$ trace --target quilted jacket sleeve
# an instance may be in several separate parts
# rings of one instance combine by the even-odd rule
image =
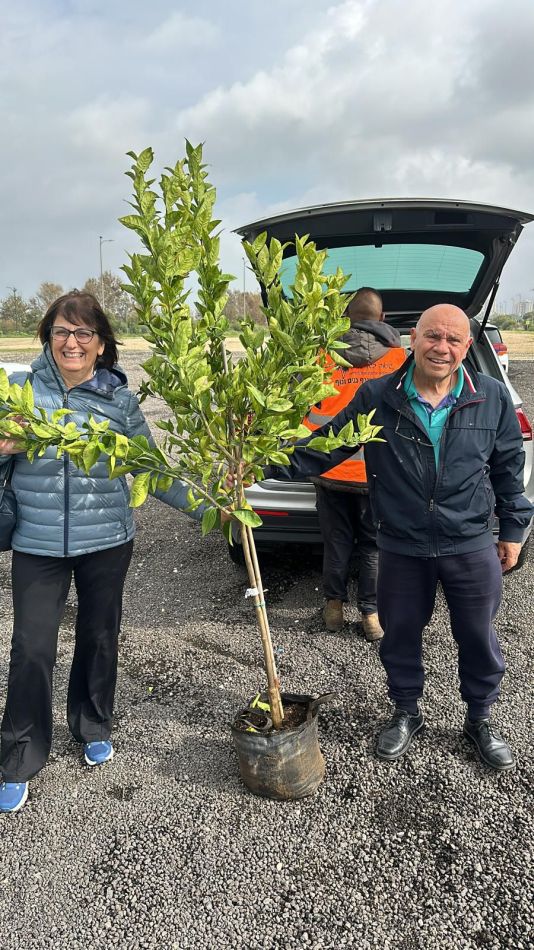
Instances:
[[[188,509],[189,503],[187,496],[189,491],[189,486],[178,478],[167,491],[157,490],[153,493],[154,497],[174,508],[183,511],[194,520],[200,521],[207,506],[203,504],[193,511]],[[146,437],[152,447],[156,444],[136,397],[131,393],[127,412],[126,435],[130,438],[141,435]]]

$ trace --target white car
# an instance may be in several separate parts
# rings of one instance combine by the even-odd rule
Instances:
[[[509,367],[509,359],[508,348],[502,337],[501,331],[497,326],[490,324],[486,324],[485,331],[490,340],[501,363],[505,372],[508,373]]]
[[[29,364],[25,364],[14,362],[6,362],[0,361],[0,368],[4,369],[9,377],[10,373],[19,372],[29,372],[30,368]]]

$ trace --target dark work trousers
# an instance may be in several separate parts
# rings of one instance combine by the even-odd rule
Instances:
[[[333,599],[344,602],[348,600],[348,583],[351,558],[355,552],[353,544],[357,543],[356,554],[358,566],[357,605],[363,616],[376,612],[376,585],[378,561],[378,553],[376,545],[376,533],[371,514],[368,494],[330,490],[317,485],[316,490],[319,521],[324,546],[323,561],[323,589],[327,600]]]
[[[13,551],[12,580],[14,623],[6,704],[1,730],[0,769],[6,782],[24,782],[31,778],[45,765],[50,751],[52,738],[52,685],[59,629],[73,575],[78,599],[78,609],[75,632],[75,647],[68,688],[67,717],[70,730],[75,740],[82,743],[109,738],[117,673],[118,645],[124,582],[134,547],[131,540],[123,545],[85,555],[63,558],[32,555]]]
[[[493,623],[500,604],[502,591],[502,572],[495,545],[472,553],[431,558],[409,557],[380,550],[377,593],[379,619],[385,634],[380,647],[380,657],[387,674],[390,698],[399,706],[415,713],[418,700],[423,694],[424,671],[422,659],[422,634],[432,615],[439,580],[442,586],[450,614],[451,630],[458,647],[458,668],[461,698],[467,703],[469,718],[485,718],[498,697],[505,666]]]

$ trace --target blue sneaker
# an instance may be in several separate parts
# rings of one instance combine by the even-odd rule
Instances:
[[[111,741],[107,740],[95,741],[84,744],[83,748],[84,752],[85,761],[89,766],[93,766],[105,763],[113,758],[114,751]]]
[[[5,813],[14,813],[21,809],[26,801],[28,796],[28,783],[16,783],[2,782],[0,785],[0,812]]]

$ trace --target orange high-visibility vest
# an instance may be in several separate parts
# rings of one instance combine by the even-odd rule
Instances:
[[[349,404],[362,384],[368,380],[377,378],[393,372],[401,366],[406,359],[406,351],[401,347],[390,347],[386,353],[374,362],[368,365],[346,368],[340,367],[328,356],[325,368],[332,369],[328,382],[335,386],[338,391],[335,395],[327,397],[311,409],[302,423],[312,432],[328,423]],[[358,448],[350,457],[323,474],[321,478],[337,481],[366,484],[367,480],[363,452],[363,448]]]

